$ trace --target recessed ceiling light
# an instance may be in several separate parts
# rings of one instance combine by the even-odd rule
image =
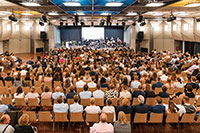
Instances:
[[[62,3],[66,6],[70,6],[75,7],[80,6],[82,5],[78,2],[76,2],[70,1],[72,2],[68,2]]]
[[[186,16],[190,14],[187,12],[176,12],[175,14],[182,16]]]
[[[60,15],[56,12],[49,12],[48,15],[51,15],[53,16]]]
[[[73,15],[85,15],[85,14],[81,12],[78,12]]]
[[[119,2],[108,2],[104,5],[110,7],[119,7],[123,5],[123,3]]]
[[[5,11],[0,11],[0,16],[7,15],[11,14],[11,12]]]
[[[155,16],[160,16],[164,14],[160,12],[159,12],[152,12],[152,15]]]
[[[109,15],[109,13],[108,12],[104,12],[104,13],[99,14],[105,16]]]
[[[125,15],[129,16],[132,16],[139,15],[135,12],[129,12],[129,13]]]
[[[164,5],[164,3],[156,2],[158,3],[150,3],[145,5],[145,6],[150,7],[159,7]]]
[[[25,12],[23,13],[20,14],[22,15],[33,15],[31,13]]]
[[[199,7],[200,5],[200,3],[192,3],[185,5],[185,7]]]
[[[22,2],[21,4],[25,6],[34,6],[32,7],[37,6],[42,6],[38,3],[32,2]]]

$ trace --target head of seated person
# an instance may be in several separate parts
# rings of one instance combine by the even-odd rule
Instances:
[[[106,104],[107,102],[107,106],[111,106],[112,105],[112,101],[109,97],[109,99],[107,99]]]
[[[90,104],[91,106],[95,106],[95,98],[90,98]]]
[[[144,104],[145,99],[144,98],[142,95],[139,95],[137,99],[139,103],[140,104]]]
[[[168,87],[164,86],[163,85],[162,90],[165,94],[167,92],[167,88]]]
[[[85,90],[83,91],[88,91],[88,85],[86,83],[83,88]]]
[[[72,85],[70,88],[70,92],[74,92],[75,88],[76,87]]]
[[[57,99],[57,103],[59,104],[63,103],[63,99],[62,96],[59,96]]]
[[[78,95],[74,95],[73,100],[74,98],[74,103],[78,103],[79,101],[79,96]]]
[[[30,90],[32,92],[30,93],[35,93],[35,87],[32,86]]]
[[[50,91],[49,87],[47,86],[45,86],[45,88],[44,92],[46,92],[46,93]]]
[[[187,85],[186,87],[186,91],[189,93],[193,93],[192,92],[193,89],[191,85]]]
[[[123,98],[122,102],[122,106],[129,106],[130,102],[127,98]]]
[[[100,119],[101,123],[106,123],[107,121],[107,117],[106,113],[102,113],[100,116]]]
[[[9,115],[7,114],[5,114],[1,116],[0,121],[1,124],[9,124],[11,119]]]
[[[159,97],[156,98],[156,103],[160,105],[162,104],[162,99]]]
[[[61,90],[60,86],[57,86],[55,89],[56,92],[61,92]]]
[[[121,125],[123,125],[127,123],[128,123],[127,117],[126,116],[124,112],[122,111],[121,110],[118,114],[118,121],[119,121]]]

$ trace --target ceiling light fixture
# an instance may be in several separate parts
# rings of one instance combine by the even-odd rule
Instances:
[[[200,1],[198,0],[194,0],[194,2],[189,2],[189,3],[184,6],[186,7],[199,7],[200,5]]]
[[[140,26],[145,26],[146,24],[145,20],[143,20],[140,24]]]
[[[72,0],[69,2],[62,3],[66,6],[68,6],[77,7],[82,5],[78,2],[72,1]]]
[[[104,16],[108,16],[110,14],[107,12],[103,12],[105,13],[101,13],[100,15]]]
[[[78,16],[86,15],[82,12],[78,12],[73,15],[80,15]]]
[[[23,13],[20,14],[26,16],[32,15],[32,14],[27,12],[23,12]]]
[[[148,7],[159,7],[165,5],[163,2],[151,2],[153,3],[149,3],[144,6]]]
[[[141,15],[139,15],[138,20],[138,22],[142,22],[143,20],[143,16]]]
[[[134,16],[139,15],[135,12],[129,12],[125,15],[130,16]]]
[[[123,5],[123,3],[121,2],[116,2],[115,0],[112,2],[107,2],[105,5],[105,6],[110,7],[119,7]]]
[[[49,12],[48,15],[54,16],[59,15],[57,12]]]
[[[11,14],[11,12],[5,11],[0,11],[0,16],[7,15]]]
[[[8,18],[12,21],[17,22],[17,18],[16,18],[14,13],[12,13]]]
[[[34,7],[41,6],[40,4],[35,2],[29,1],[25,2],[20,3],[25,6],[30,6]]]
[[[170,22],[176,20],[176,18],[172,13],[168,19],[167,17],[167,22]]]

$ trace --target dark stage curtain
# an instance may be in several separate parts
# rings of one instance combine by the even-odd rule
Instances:
[[[108,37],[110,39],[112,37],[115,39],[119,38],[118,37],[123,41],[124,40],[123,36],[124,32],[124,27],[120,27],[119,26],[115,27],[105,27],[105,32],[104,30],[105,34],[105,38]]]
[[[81,38],[82,34],[81,36],[82,31],[81,33],[81,27],[75,27],[71,26],[73,27],[59,27],[60,31],[60,35],[61,41],[81,41]]]

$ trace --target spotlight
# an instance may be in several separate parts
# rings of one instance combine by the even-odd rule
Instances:
[[[39,21],[40,26],[44,26],[44,24],[41,18]]]
[[[48,24],[49,26],[53,24],[49,22]]]
[[[104,26],[105,22],[103,19],[102,19],[100,23],[100,26]]]
[[[119,26],[119,23],[116,23],[117,26]]]
[[[68,26],[68,23],[66,21],[65,25]]]
[[[122,22],[122,26],[125,26],[125,22]]]
[[[145,20],[143,20],[140,24],[140,26],[145,26],[146,24]]]
[[[168,19],[167,17],[167,22],[170,22],[176,20],[176,18],[172,13]]]
[[[60,26],[63,26],[63,21],[60,21]]]
[[[136,26],[136,22],[133,22],[132,25],[135,26]]]
[[[199,22],[200,22],[200,18],[197,18],[196,21]]]
[[[16,18],[14,13],[12,13],[8,18],[12,21],[17,22],[17,18]]]
[[[110,22],[111,18],[110,14],[108,17],[107,15],[107,27]]]
[[[143,16],[141,15],[139,15],[138,20],[138,22],[142,22],[143,20]]]
[[[81,21],[81,26],[84,26],[85,25],[83,21]]]
[[[48,19],[47,19],[46,15],[42,15],[42,19],[44,23],[47,23]]]
[[[79,18],[76,14],[75,16],[75,21],[76,27],[78,24]]]

